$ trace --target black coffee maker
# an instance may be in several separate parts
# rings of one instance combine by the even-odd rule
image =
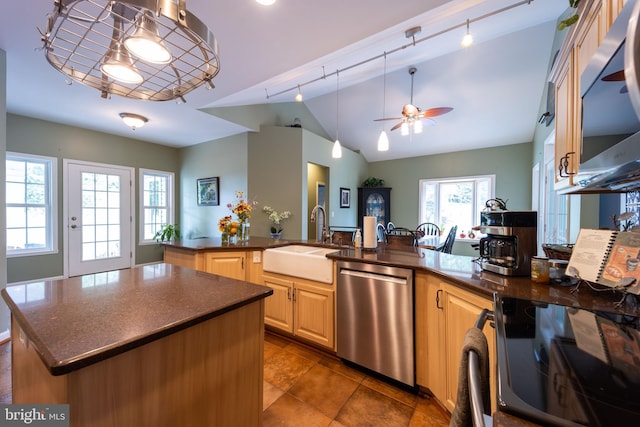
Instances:
[[[530,275],[531,267],[531,258],[537,254],[537,211],[519,211],[498,210],[481,212],[480,231],[488,236],[482,238],[479,245],[481,265],[484,270],[508,276],[523,276]]]

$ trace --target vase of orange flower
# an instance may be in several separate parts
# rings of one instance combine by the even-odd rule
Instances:
[[[222,243],[235,243],[238,237],[238,224],[236,221],[232,221],[231,215],[228,215],[221,218],[218,222],[218,229],[222,233],[221,235]]]
[[[249,240],[249,233],[250,225],[249,221],[253,207],[257,202],[248,200],[242,191],[238,191],[236,194],[236,203],[227,203],[227,207],[237,216],[239,224],[237,224],[237,237],[239,241],[244,241]]]

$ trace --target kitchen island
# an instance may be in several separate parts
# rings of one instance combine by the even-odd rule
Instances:
[[[6,287],[1,293],[12,313],[12,361],[13,403],[69,403],[71,426],[166,426],[187,425],[254,426],[262,424],[263,345],[264,299],[273,292],[269,288],[167,264],[156,264],[59,280],[50,280]]]

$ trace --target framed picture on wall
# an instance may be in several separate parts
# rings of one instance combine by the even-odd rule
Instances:
[[[197,201],[198,205],[203,206],[219,206],[219,177],[211,177],[209,178],[205,178],[197,179]]]
[[[348,188],[342,188],[341,186],[340,191],[340,207],[343,208],[349,208],[350,206],[350,189]]]

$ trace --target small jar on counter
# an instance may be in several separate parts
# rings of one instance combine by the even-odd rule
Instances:
[[[531,263],[531,280],[536,283],[544,284],[548,284],[550,279],[549,260],[547,257],[543,257],[533,256]]]

